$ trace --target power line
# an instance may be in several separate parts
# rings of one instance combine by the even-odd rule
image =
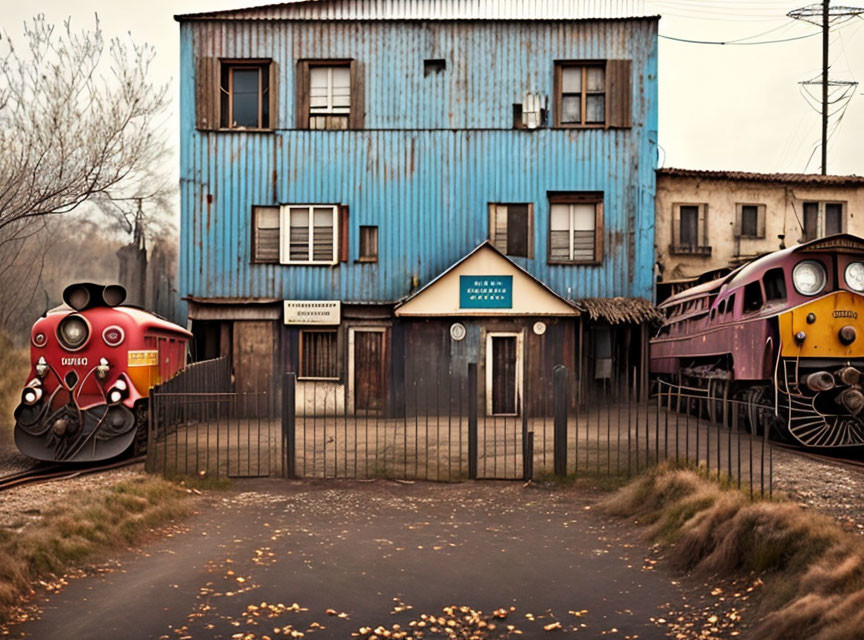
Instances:
[[[712,41],[696,40],[676,37],[660,34],[659,37],[664,39],[691,44],[710,45],[724,45],[745,46],[771,44],[781,43],[805,39],[821,34],[815,32],[813,33],[784,39],[750,42],[744,42],[739,40],[725,41]]]

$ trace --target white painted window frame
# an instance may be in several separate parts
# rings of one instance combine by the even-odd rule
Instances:
[[[327,71],[327,92],[326,99],[327,105],[324,107],[312,107],[310,104],[310,116],[323,115],[349,115],[353,96],[351,95],[350,66],[344,65],[317,65],[310,67],[310,91],[311,89],[311,76],[314,70]],[[349,107],[334,107],[334,89],[333,72],[335,68],[347,69],[349,73]]]
[[[486,383],[486,416],[519,416],[523,410],[523,377],[524,355],[523,345],[524,341],[524,332],[487,332],[486,337],[486,369],[485,373]],[[515,387],[517,414],[494,414],[492,404],[493,368],[493,356],[492,343],[494,337],[516,337],[516,382]]]
[[[291,265],[336,265],[339,261],[340,228],[340,205],[326,204],[293,203],[280,206],[280,263]],[[333,218],[333,238],[332,255],[330,260],[314,260],[314,208],[331,208]],[[290,260],[291,231],[290,222],[290,212],[291,208],[307,208],[309,212],[309,227],[308,260]]]

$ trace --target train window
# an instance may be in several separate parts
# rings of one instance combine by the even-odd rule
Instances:
[[[744,289],[744,313],[751,313],[759,310],[763,304],[763,298],[761,286],[759,280],[746,285]]]
[[[726,313],[731,316],[734,311],[736,293],[735,295],[734,293],[728,298],[726,310]]]
[[[718,309],[718,314],[722,316],[725,315],[726,311],[726,301],[725,299],[720,302]]]
[[[765,296],[768,301],[777,300],[785,300],[787,296],[786,291],[785,276],[782,268],[775,268],[766,272],[763,278],[763,283],[765,291]]]

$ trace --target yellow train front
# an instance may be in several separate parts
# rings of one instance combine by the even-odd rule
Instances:
[[[122,287],[81,283],[67,287],[63,295],[65,305],[48,312],[34,324],[31,333],[31,370],[15,412],[15,442],[20,451],[31,458],[48,461],[87,462],[110,459],[145,441],[149,393],[153,386],[171,377],[185,367],[190,333],[180,327],[142,309],[122,305],[126,294]]]
[[[718,279],[698,285],[673,296],[660,305],[668,318],[650,345],[650,371],[674,384],[703,387],[710,398],[736,398],[746,403],[746,422],[755,433],[768,428],[791,443],[814,448],[843,448],[864,447],[864,239],[842,233],[765,255]]]

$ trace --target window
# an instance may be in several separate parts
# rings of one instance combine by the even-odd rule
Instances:
[[[358,62],[354,60],[300,60],[297,68],[296,125],[298,129],[335,130],[362,129],[364,112],[362,87]]]
[[[266,129],[270,127],[270,62],[251,61],[221,62],[220,100],[220,127],[228,129]]]
[[[601,64],[582,65],[572,64],[563,64],[558,66],[558,73],[560,77],[560,104],[559,125],[564,126],[580,126],[603,125],[605,121],[605,65]]]
[[[765,238],[765,205],[757,204],[736,204],[736,236],[743,238]]]
[[[495,247],[505,254],[511,256],[529,258],[533,257],[533,226],[532,222],[533,214],[533,207],[529,204],[489,204],[489,237]]]
[[[599,264],[602,260],[602,247],[603,213],[602,194],[551,194],[550,199],[550,211],[549,262],[554,263]]]
[[[252,208],[253,220],[253,234],[252,261],[259,263],[278,263],[280,258],[280,216],[278,207],[263,206]]]
[[[672,243],[670,247],[670,253],[674,255],[698,255],[711,256],[711,248],[707,242],[706,204],[674,204],[673,209],[673,226]]]
[[[803,202],[803,240],[813,240],[822,237],[842,233],[845,227],[845,220],[844,211],[845,203],[835,202]]]
[[[281,262],[289,264],[305,263],[310,264],[335,264],[339,259],[338,245],[339,207],[335,205],[284,205],[281,210],[281,224],[283,231],[281,235]]]
[[[359,262],[378,262],[378,226],[360,226],[359,246]]]
[[[760,281],[755,281],[746,285],[744,289],[744,294],[743,313],[750,313],[758,311],[763,306],[763,299]]]
[[[337,352],[337,332],[334,328],[330,330],[304,330],[300,332],[299,369],[299,377],[303,379],[316,379],[335,380],[339,378]]]
[[[626,128],[631,126],[632,80],[632,62],[628,60],[608,60],[604,61],[560,61],[556,63],[554,80],[555,86],[554,127],[607,127],[619,127]]]
[[[786,300],[786,286],[784,273],[783,269],[778,267],[767,271],[763,277],[763,284],[765,292],[766,301],[781,300]]]
[[[424,76],[427,77],[431,75],[443,73],[446,69],[446,60],[442,59],[426,59],[424,62]]]

